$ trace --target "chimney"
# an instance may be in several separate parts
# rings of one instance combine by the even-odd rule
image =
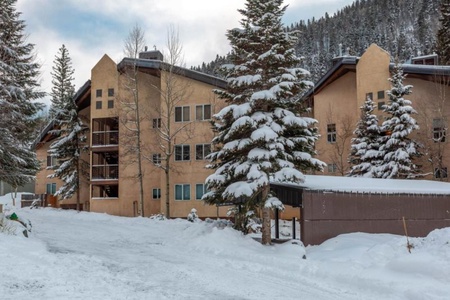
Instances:
[[[145,51],[140,53],[139,54],[139,59],[143,59],[156,60],[163,61],[163,55],[159,50],[155,50],[147,51],[148,49],[149,48],[145,47]]]

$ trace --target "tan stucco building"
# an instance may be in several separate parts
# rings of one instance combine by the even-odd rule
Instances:
[[[144,216],[165,213],[166,178],[164,171],[158,165],[163,157],[160,139],[165,127],[170,124],[171,132],[177,132],[172,138],[175,152],[171,158],[170,187],[170,217],[186,217],[192,208],[196,209],[200,217],[225,217],[228,207],[217,207],[205,205],[200,199],[205,189],[204,180],[212,171],[205,168],[207,162],[204,158],[209,151],[213,133],[209,122],[212,115],[225,104],[218,100],[212,90],[226,87],[226,81],[208,75],[182,68],[175,68],[171,74],[167,71],[168,65],[162,62],[162,55],[157,51],[143,52],[138,60],[125,59],[117,64],[106,55],[93,67],[90,80],[77,92],[76,99],[82,118],[90,128],[87,145],[89,150],[83,154],[83,167],[87,176],[82,178],[80,199],[84,210],[124,216],[137,216],[139,212],[139,186],[137,178],[137,167],[132,146],[135,115],[130,102],[133,97],[130,88],[130,79],[126,71],[127,66],[136,62],[139,94],[143,157],[142,167],[144,187]],[[323,171],[327,175],[345,175],[349,168],[348,157],[351,139],[360,115],[360,108],[368,95],[378,104],[377,113],[381,121],[383,117],[381,106],[389,101],[386,91],[391,88],[388,79],[393,66],[390,55],[376,45],[371,45],[361,57],[344,56],[335,59],[333,66],[307,95],[308,100],[312,107],[312,114],[319,122],[320,138],[316,145],[318,157],[329,166]],[[430,65],[403,64],[407,77],[405,84],[413,84],[412,94],[407,97],[419,113],[416,118],[421,128],[415,135],[424,144],[426,155],[419,161],[427,178],[448,181],[447,169],[450,165],[450,145],[446,136],[450,114],[450,67]],[[38,174],[36,182],[36,194],[53,194],[62,182],[46,178],[49,173],[44,167],[52,162],[47,153],[52,137],[48,132],[51,126],[42,133],[36,146],[38,158],[43,162],[43,170]],[[69,200],[53,201],[54,206],[73,208],[76,200],[74,196]],[[299,208],[288,208],[280,217],[286,219],[299,216]],[[175,99],[171,107],[167,107],[165,97],[172,88]],[[168,121],[163,116],[170,116]]]
[[[368,95],[377,105],[375,111],[381,124],[384,118],[382,110],[382,106],[388,102],[389,98],[386,91],[391,89],[389,79],[394,65],[390,55],[385,51],[373,43],[361,57],[343,56],[335,59],[333,67],[316,83],[315,87],[307,96],[313,107],[313,115],[319,122],[319,132],[322,136],[316,144],[319,159],[327,164],[324,174],[341,176],[348,173],[350,166],[348,159],[353,132],[360,117],[360,108]],[[415,163],[421,166],[426,179],[449,181],[448,170],[450,166],[450,145],[447,133],[450,116],[450,66],[428,65],[426,63],[435,63],[436,59],[425,59],[419,58],[402,65],[406,78],[403,84],[412,86],[412,94],[404,97],[412,102],[412,107],[419,113],[413,116],[418,122],[420,129],[414,133],[413,137],[423,144],[422,151],[425,155]]]
[[[141,137],[144,208],[144,216],[165,213],[166,178],[165,173],[159,166],[164,164],[164,152],[168,145],[162,141],[162,137],[170,132],[173,154],[170,159],[170,216],[185,218],[194,207],[200,217],[226,217],[227,207],[217,207],[206,205],[200,200],[205,190],[204,181],[211,171],[205,168],[207,162],[204,157],[211,151],[210,145],[213,135],[210,124],[211,117],[220,107],[213,92],[213,88],[225,88],[225,82],[218,78],[183,68],[175,68],[168,72],[170,66],[162,62],[162,54],[158,51],[149,51],[140,54],[140,58],[136,60],[126,58],[117,64],[105,54],[92,69],[91,78],[78,92],[76,97],[83,119],[90,129],[88,135],[88,150],[84,155],[86,173],[88,177],[83,179],[81,186],[81,201],[84,210],[123,216],[138,216],[140,207],[135,142],[136,117],[131,86],[133,81],[127,69],[132,64],[136,63],[138,84]],[[62,183],[58,180],[46,178],[51,173],[44,168],[52,163],[47,151],[53,138],[48,132],[52,128],[48,128],[40,137],[36,147],[38,157],[43,163],[42,171],[38,174],[36,184],[36,194],[53,194]],[[77,197],[71,199],[52,202],[55,206],[73,208]],[[171,99],[166,98],[171,93]]]

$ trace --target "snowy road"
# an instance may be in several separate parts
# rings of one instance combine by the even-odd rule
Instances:
[[[160,221],[141,218],[122,218],[99,214],[41,209],[17,211],[21,216],[30,219],[34,226],[31,239],[0,235],[0,270],[10,270],[0,272],[0,299],[207,299],[416,299],[441,299],[450,294],[450,287],[445,285],[447,279],[438,277],[450,275],[433,272],[433,281],[414,276],[402,275],[396,280],[394,274],[357,262],[347,262],[336,259],[326,262],[321,259],[328,249],[310,248],[307,260],[301,259],[299,245],[287,244],[266,247],[230,229],[220,230],[205,222],[192,224],[183,220]],[[375,251],[373,255],[383,256],[381,252]]]

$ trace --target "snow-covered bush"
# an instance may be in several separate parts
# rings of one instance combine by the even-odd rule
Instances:
[[[151,215],[149,218],[149,219],[162,221],[167,220],[167,219],[164,214],[154,214],[156,215]]]
[[[200,220],[197,214],[197,210],[194,208],[193,207],[187,217],[187,220],[191,222],[198,222]]]
[[[221,229],[223,229],[227,227],[233,227],[233,222],[229,221],[231,220],[222,219],[218,219],[214,220],[215,219],[206,218],[205,221],[206,223],[211,224],[213,225],[211,226]]]
[[[0,233],[6,234],[9,235],[15,235],[16,229],[16,228],[12,223],[11,221],[6,218],[5,217],[4,215],[0,213]]]

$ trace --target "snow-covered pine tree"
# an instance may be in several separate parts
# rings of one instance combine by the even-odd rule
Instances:
[[[402,66],[398,63],[396,63],[393,70],[392,78],[389,79],[392,87],[387,93],[389,97],[388,103],[383,110],[387,115],[386,120],[381,124],[381,129],[385,134],[381,140],[380,151],[384,152],[384,156],[382,164],[376,168],[377,174],[373,177],[382,178],[413,178],[418,176],[419,169],[413,162],[413,158],[421,155],[419,149],[418,143],[409,137],[411,133],[419,128],[416,121],[412,115],[417,113],[411,105],[411,101],[404,99],[404,96],[411,94],[412,85],[403,85],[404,76]]]
[[[317,138],[316,120],[300,115],[305,112],[298,95],[310,84],[304,79],[308,72],[298,67],[300,60],[295,54],[294,45],[297,39],[293,34],[285,31],[281,19],[286,9],[282,0],[246,0],[245,8],[238,11],[244,16],[240,23],[243,28],[229,30],[227,34],[232,50],[230,57],[233,64],[225,65],[224,69],[228,84],[228,89],[214,92],[229,105],[214,116],[213,127],[217,135],[212,142],[215,148],[209,157],[211,161],[209,168],[215,169],[215,173],[209,176],[206,181],[209,191],[203,198],[206,203],[213,204],[232,202],[238,199],[242,201],[242,214],[257,207],[263,210],[263,244],[270,244],[270,207],[283,207],[276,195],[270,195],[269,181],[301,183],[305,178],[302,172],[308,170],[317,170],[323,168],[323,163],[313,158],[315,142]]]
[[[85,134],[86,129],[78,115],[77,108],[74,97],[75,91],[72,81],[74,72],[67,48],[63,44],[55,57],[52,75],[52,105],[50,109],[50,114],[57,127],[51,132],[58,137],[52,143],[48,152],[52,157],[56,158],[57,163],[53,166],[47,167],[55,172],[47,177],[52,178],[58,177],[64,182],[55,195],[59,195],[61,200],[70,198],[77,192],[77,209],[79,212],[80,206],[80,202],[78,190],[80,185],[80,155],[83,147],[83,143],[86,139]]]
[[[36,113],[41,109],[42,105],[33,101],[43,97],[44,93],[38,90],[39,85],[37,80],[40,66],[36,63],[33,53],[34,44],[26,43],[26,37],[24,33],[25,25],[24,21],[19,19],[21,13],[16,11],[16,0],[0,0],[0,7],[0,179],[16,187],[24,184],[33,179],[40,166],[35,154],[30,148],[31,142],[33,138],[32,134],[36,121]]]
[[[349,160],[352,166],[348,176],[359,177],[373,177],[373,169],[380,164],[384,157],[383,153],[379,151],[380,145],[380,130],[377,116],[373,113],[375,105],[373,100],[368,96],[363,106],[361,106],[361,117],[357,124],[357,128],[354,132],[355,136],[352,140],[350,156]]]
[[[441,26],[438,32],[437,37],[437,51],[439,55],[439,64],[444,65],[450,65],[450,0],[442,0],[440,9],[441,13],[441,19],[440,17]]]

